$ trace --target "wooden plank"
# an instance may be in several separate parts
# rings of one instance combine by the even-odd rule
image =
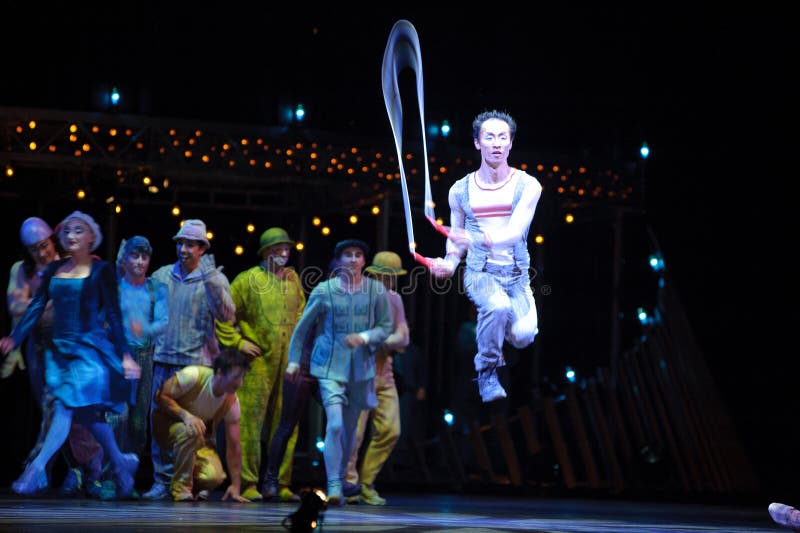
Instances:
[[[517,411],[519,422],[524,435],[528,453],[534,455],[540,453],[542,450],[542,446],[536,434],[532,410],[529,405],[523,405],[517,408]]]
[[[574,386],[570,386],[566,392],[566,403],[580,454],[584,464],[588,483],[591,488],[601,488],[601,483],[596,463],[593,456],[591,444],[589,442],[583,417],[577,400]]]
[[[507,471],[511,484],[518,487],[522,485],[522,479],[520,471],[520,465],[510,431],[508,421],[504,414],[494,414],[492,417],[492,424],[497,432],[507,467]]]
[[[552,398],[546,397],[543,400],[545,418],[553,445],[555,454],[559,462],[562,477],[565,485],[568,489],[572,489],[576,488],[577,484],[573,467],[568,452],[556,411],[554,402]]]
[[[468,425],[470,438],[479,468],[481,469],[481,474],[485,481],[490,482],[495,482],[497,481],[485,443],[482,434],[478,421],[472,420]]]
[[[610,483],[615,493],[620,493],[624,488],[624,480],[612,438],[610,433],[603,406],[600,401],[595,378],[589,378],[587,388],[582,396],[587,406],[587,412],[590,418],[591,426],[595,431],[600,452],[606,466],[606,470],[610,478]]]

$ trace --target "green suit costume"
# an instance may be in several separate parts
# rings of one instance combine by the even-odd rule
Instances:
[[[306,301],[305,295],[296,272],[290,267],[284,268],[280,278],[260,265],[239,274],[231,284],[231,293],[236,309],[236,324],[217,321],[217,336],[220,344],[240,349],[244,338],[257,345],[263,353],[251,363],[251,368],[245,376],[243,385],[237,392],[241,408],[242,483],[243,493],[246,488],[258,485],[261,462],[261,435],[266,422],[268,430],[265,443],[270,442],[279,424],[282,403],[284,375],[288,361],[289,343],[296,324],[302,314]],[[279,474],[279,485],[289,487],[291,480],[293,455],[297,437],[297,427],[288,443]]]

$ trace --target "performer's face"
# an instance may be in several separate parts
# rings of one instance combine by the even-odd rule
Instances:
[[[199,265],[200,259],[205,250],[201,242],[196,240],[182,238],[176,239],[176,250],[178,258],[181,264],[186,271],[189,272],[193,271]]]
[[[279,267],[283,267],[287,264],[291,250],[291,246],[286,243],[282,243],[270,247],[264,252],[266,260]]]
[[[87,224],[83,221],[79,219],[74,218],[68,220],[65,224],[62,236],[62,243],[66,251],[70,253],[86,250],[90,250],[94,240],[94,234]]]
[[[124,271],[132,277],[135,278],[142,278],[145,276],[150,264],[150,257],[147,253],[141,252],[131,252],[125,258],[123,264]]]
[[[365,265],[365,259],[363,251],[360,248],[351,246],[344,249],[339,257],[339,262],[340,266],[347,269],[353,273],[361,272]]]
[[[55,258],[56,254],[55,246],[51,238],[49,237],[41,241],[27,247],[28,252],[35,263],[40,266],[44,266],[50,263]]]
[[[497,119],[489,119],[484,122],[481,127],[478,139],[474,141],[475,148],[480,150],[482,159],[491,165],[493,163],[498,164],[506,161],[512,146],[512,140],[509,125],[504,121]]]
[[[238,366],[234,366],[225,373],[224,374],[219,371],[217,371],[218,382],[225,393],[234,393],[242,386],[244,377],[246,372],[244,368]]]

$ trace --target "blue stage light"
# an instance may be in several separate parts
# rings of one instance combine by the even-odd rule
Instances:
[[[445,422],[448,426],[453,426],[454,422],[454,416],[450,410],[446,409],[445,409],[443,414],[443,418]]]
[[[113,87],[110,94],[110,101],[112,105],[118,105],[118,104],[120,100],[121,96],[117,88]]]
[[[649,256],[648,261],[652,269],[657,272],[663,271],[664,267],[664,261],[660,254],[654,253]]]

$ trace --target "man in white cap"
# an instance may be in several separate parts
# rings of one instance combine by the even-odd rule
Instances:
[[[235,309],[228,279],[215,264],[213,255],[205,253],[210,247],[205,223],[198,219],[186,219],[173,239],[176,244],[177,262],[160,268],[153,273],[152,278],[167,285],[169,292],[169,316],[168,325],[163,334],[157,339],[154,353],[153,380],[151,389],[155,394],[166,380],[179,370],[188,365],[198,365],[212,367],[214,358],[220,353],[215,331],[215,321],[233,321]],[[152,488],[142,496],[147,499],[167,499],[170,495],[170,484],[174,470],[171,450],[162,449],[155,439],[151,439],[151,452],[153,464],[154,480]]]
[[[288,361],[289,341],[305,306],[306,299],[298,274],[287,264],[294,242],[282,227],[270,227],[260,236],[258,253],[261,260],[259,264],[237,275],[230,286],[236,310],[236,322],[217,322],[217,336],[222,346],[236,348],[248,357],[250,368],[238,393],[241,408],[240,435],[242,451],[242,496],[250,500],[277,499],[284,501],[301,501],[290,489],[293,452],[298,433],[295,427],[282,457],[268,457],[272,466],[280,465],[280,487],[277,471],[267,472],[263,493],[258,490],[262,453],[261,436],[266,422],[266,442],[270,443],[278,428],[283,403],[284,375]]]
[[[347,468],[346,484],[353,486],[361,484],[360,492],[349,496],[345,487],[344,492],[349,503],[363,502],[372,505],[386,505],[386,499],[380,496],[374,486],[374,481],[399,440],[401,430],[398,391],[394,380],[393,361],[394,352],[404,349],[409,343],[409,330],[401,296],[396,290],[398,276],[406,274],[400,256],[390,251],[382,251],[375,254],[371,265],[366,268],[364,272],[383,283],[389,300],[392,314],[393,331],[375,353],[375,389],[379,405],[370,411],[362,411],[359,420],[355,444]],[[372,433],[358,469],[357,470],[358,455],[366,430],[368,421],[372,422]]]

